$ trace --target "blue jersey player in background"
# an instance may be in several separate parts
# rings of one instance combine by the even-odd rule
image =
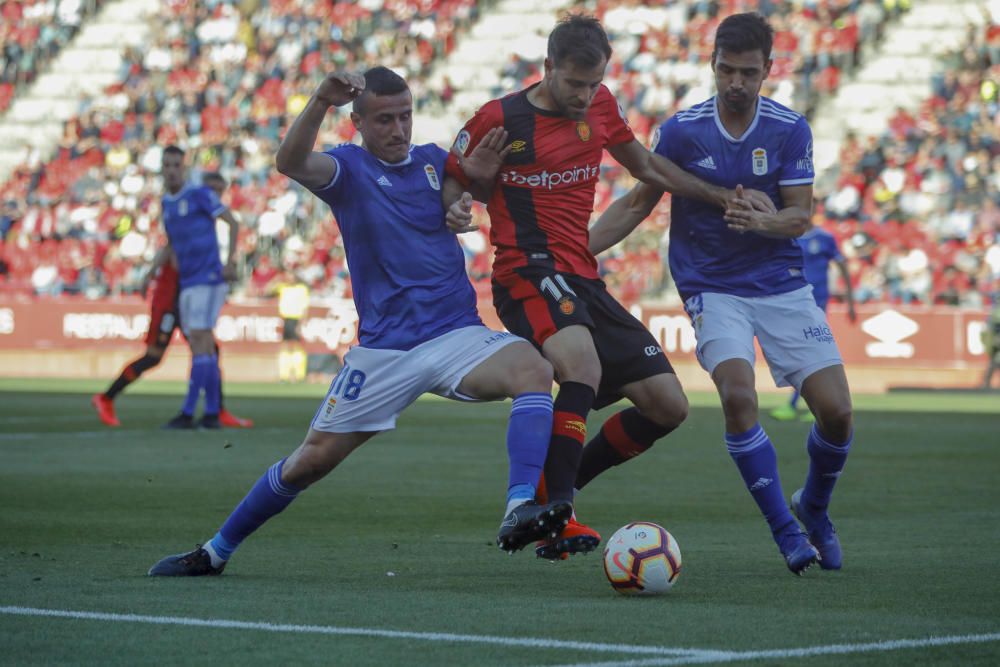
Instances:
[[[851,398],[841,358],[823,311],[817,307],[803,273],[803,254],[795,240],[810,227],[813,173],[811,132],[804,117],[759,94],[771,66],[772,29],[760,14],[748,13],[729,16],[718,26],[712,60],[718,95],[677,114],[661,125],[654,150],[702,178],[723,187],[752,188],[768,193],[778,212],[755,210],[748,199],[737,201],[724,213],[697,201],[675,196],[672,201],[669,265],[697,335],[697,358],[716,384],[725,418],[727,448],[751,494],[765,518],[790,571],[799,574],[820,558],[823,569],[840,569],[841,547],[827,512],[833,489],[845,463],[853,435]],[[784,501],[774,447],[759,422],[754,370],[756,336],[778,385],[798,388],[817,419],[806,443],[811,462],[804,488],[793,495],[793,508],[809,533],[804,534]],[[590,249],[597,254],[622,239],[650,213],[663,192],[641,183],[613,204],[591,229]]]
[[[514,397],[507,438],[510,465],[507,506],[497,539],[499,548],[513,552],[538,539],[551,538],[561,532],[572,512],[571,502],[538,505],[533,501],[547,452],[552,423],[552,368],[529,343],[508,333],[490,330],[482,324],[458,239],[446,228],[442,189],[447,152],[433,144],[411,146],[412,97],[405,81],[386,67],[375,67],[364,74],[328,74],[288,132],[275,158],[279,171],[302,184],[331,207],[343,237],[360,324],[358,345],[349,351],[302,444],[290,456],[275,463],[262,476],[209,542],[192,552],[164,558],[148,572],[155,576],[218,575],[242,540],[283,509],[303,490],[328,474],[356,448],[380,432],[393,429],[398,415],[425,391],[465,402]],[[354,102],[351,118],[362,137],[362,146],[344,144],[326,152],[312,151],[328,108]],[[506,131],[493,129],[461,164],[470,178],[492,178],[505,154]]]
[[[832,262],[838,269],[844,281],[848,315],[851,322],[855,322],[857,317],[855,307],[853,289],[846,261],[840,252],[834,235],[819,227],[813,227],[797,239],[803,254],[805,280],[812,286],[815,303],[825,312],[830,298],[829,279],[829,267]],[[815,420],[814,415],[808,411],[799,416],[797,405],[801,394],[795,388],[789,402],[771,411],[771,417],[780,421],[791,421],[799,418],[803,421],[811,422]]]
[[[162,200],[162,218],[169,242],[157,255],[153,271],[173,253],[176,258],[179,280],[179,308],[180,320],[191,349],[192,361],[188,391],[180,413],[163,427],[170,429],[195,429],[194,414],[201,392],[205,394],[204,414],[197,427],[219,429],[221,378],[213,330],[228,291],[226,281],[235,279],[238,221],[221,202],[215,190],[206,185],[187,184],[183,150],[175,146],[168,146],[163,151],[162,174],[166,191]],[[215,219],[221,219],[229,224],[228,261],[224,267],[221,260]]]

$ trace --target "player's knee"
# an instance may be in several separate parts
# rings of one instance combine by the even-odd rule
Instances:
[[[657,396],[654,400],[641,403],[636,405],[642,415],[663,428],[673,430],[685,421],[688,415],[689,407],[688,400],[684,392],[677,394],[671,394],[667,396]]]
[[[550,392],[553,384],[553,369],[550,363],[532,349],[529,354],[521,355],[510,370],[510,380],[513,395],[529,392]]]
[[[674,429],[681,425],[687,418],[689,410],[689,404],[686,396],[682,393],[678,396],[671,396],[669,400],[661,404],[661,408],[652,419],[654,421],[664,428]]]
[[[162,360],[163,355],[162,350],[157,353],[154,351],[147,351],[145,355],[135,363],[137,370],[141,373],[156,367]]]
[[[298,489],[304,489],[327,475],[343,461],[349,451],[343,451],[335,445],[335,434],[319,433],[314,432],[309,434],[302,444],[286,461],[282,468],[282,481],[287,483]]]
[[[601,367],[596,355],[591,359],[588,355],[583,355],[574,363],[553,364],[556,378],[560,383],[572,381],[590,386],[596,390],[600,386],[601,376]]]
[[[727,422],[727,429],[731,432],[741,432],[749,429],[757,422],[758,412],[757,394],[752,387],[739,385],[728,387],[722,392],[720,397]]]
[[[853,411],[849,402],[845,403],[841,402],[823,409],[817,416],[820,429],[826,437],[836,442],[845,442],[850,437],[853,427]]]

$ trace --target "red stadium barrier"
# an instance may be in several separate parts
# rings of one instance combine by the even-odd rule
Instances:
[[[986,364],[980,336],[986,316],[982,311],[949,307],[860,305],[857,323],[850,323],[843,306],[833,305],[830,314],[830,324],[849,370],[897,371],[940,370],[978,371]],[[67,299],[22,299],[0,294],[0,353],[5,353],[0,375],[25,376],[26,368],[17,368],[15,352],[90,354],[113,353],[133,355],[141,349],[148,321],[148,307],[140,298],[128,298],[116,302]],[[226,304],[215,331],[227,358],[234,360],[241,355],[277,355],[283,327],[274,301],[251,304]],[[357,338],[357,317],[352,302],[339,299],[321,307],[313,305],[300,327],[305,347],[311,353],[332,353],[340,356]],[[693,329],[682,309],[646,304],[634,307],[634,312],[644,321],[676,366],[695,366]],[[928,384],[953,385],[968,384],[969,373],[949,379],[945,376],[897,375],[900,380],[911,384],[914,378],[927,379]],[[500,326],[490,303],[484,300],[479,307],[488,326]],[[695,368],[681,378],[701,386],[704,373]],[[824,335],[825,331],[804,331],[802,335]]]

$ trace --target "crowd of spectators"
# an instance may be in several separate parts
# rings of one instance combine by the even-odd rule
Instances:
[[[909,3],[889,0],[709,0],[579,0],[575,8],[598,16],[607,30],[615,52],[606,80],[627,110],[634,130],[643,138],[661,120],[714,94],[714,87],[709,68],[715,30],[722,19],[735,12],[758,11],[767,17],[775,31],[771,80],[767,95],[810,116],[818,101],[835,91],[844,75],[858,67],[865,47],[878,42],[888,21],[908,9]],[[493,92],[497,94],[524,86],[540,78],[542,60],[527,60],[515,54],[503,67],[501,83]]]
[[[104,0],[0,0],[0,114],[8,109],[18,89],[33,82],[42,69],[77,32],[84,21],[95,14]]]
[[[239,290],[256,296],[270,265],[291,267],[321,291],[349,289],[336,226],[318,223],[328,217],[322,208],[273,170],[273,157],[283,131],[327,71],[385,64],[402,72],[411,84],[418,107],[440,103],[424,83],[433,61],[454,49],[456,35],[469,27],[486,4],[469,0],[364,0],[354,3],[300,0],[169,0],[156,20],[149,45],[126,51],[119,82],[96,98],[83,100],[78,115],[67,123],[54,156],[45,156],[28,146],[22,165],[0,189],[2,248],[0,270],[7,289],[45,294],[82,293],[94,297],[137,290],[147,260],[164,239],[157,223],[160,193],[157,175],[162,147],[174,143],[186,148],[195,171],[220,171],[233,181],[226,201],[249,223],[239,236],[246,279]],[[335,145],[355,137],[346,109],[331,114],[319,137],[324,145]]]
[[[1000,25],[993,23],[980,28],[970,28],[965,48],[949,55],[946,70],[932,80],[933,95],[914,114],[898,108],[883,135],[862,140],[849,135],[840,149],[838,182],[819,208],[823,223],[840,239],[851,268],[859,301],[961,305],[979,307],[1000,296],[1000,58]]]
[[[23,293],[99,296],[137,291],[150,255],[164,240],[158,224],[160,185],[157,176],[161,147],[174,142],[187,148],[195,171],[219,170],[233,182],[225,200],[247,223],[240,236],[243,281],[235,289],[246,297],[264,296],[283,269],[294,271],[318,295],[349,296],[350,284],[338,231],[325,206],[275,172],[271,162],[281,135],[324,73],[334,68],[359,69],[378,63],[395,66],[412,84],[416,106],[433,109],[449,99],[426,84],[431,65],[453,49],[455,37],[470,26],[484,6],[469,0],[364,0],[354,3],[277,0],[210,1],[176,0],[168,2],[148,48],[127,52],[119,82],[99,97],[82,101],[79,115],[67,123],[54,157],[29,148],[22,166],[0,189],[0,286]],[[849,261],[859,301],[978,305],[997,290],[1000,273],[1000,114],[997,83],[1000,72],[1000,27],[970,30],[969,45],[935,82],[935,95],[917,114],[896,113],[883,137],[845,140],[836,189],[819,197],[816,220],[836,234]],[[778,31],[775,48],[777,75],[767,93],[780,99],[829,93],[826,70],[853,67],[866,40],[876,39],[886,19],[903,4],[870,0],[625,2],[581,4],[603,17],[617,49],[608,80],[626,106],[633,127],[642,140],[667,113],[712,94],[703,78],[715,24],[727,13],[753,6],[768,15]],[[669,299],[674,295],[666,266],[669,196],[635,234],[601,258],[601,269],[612,291],[628,305],[642,298]],[[477,289],[486,295],[491,257],[486,224],[481,232],[460,236]],[[630,178],[610,159],[604,165],[595,208],[600,211],[632,185]],[[346,111],[331,113],[319,139],[328,146],[355,138]],[[504,72],[515,88],[538,77],[536,66],[513,58]]]

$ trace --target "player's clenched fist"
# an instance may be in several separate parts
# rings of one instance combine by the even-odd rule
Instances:
[[[461,197],[450,206],[446,214],[446,223],[450,231],[454,233],[463,233],[478,230],[478,225],[472,224],[472,210],[473,198],[468,192],[464,192]]]
[[[319,85],[315,94],[317,100],[326,104],[339,107],[347,104],[353,101],[362,94],[365,89],[365,79],[362,74],[345,72],[336,72],[327,75]]]

